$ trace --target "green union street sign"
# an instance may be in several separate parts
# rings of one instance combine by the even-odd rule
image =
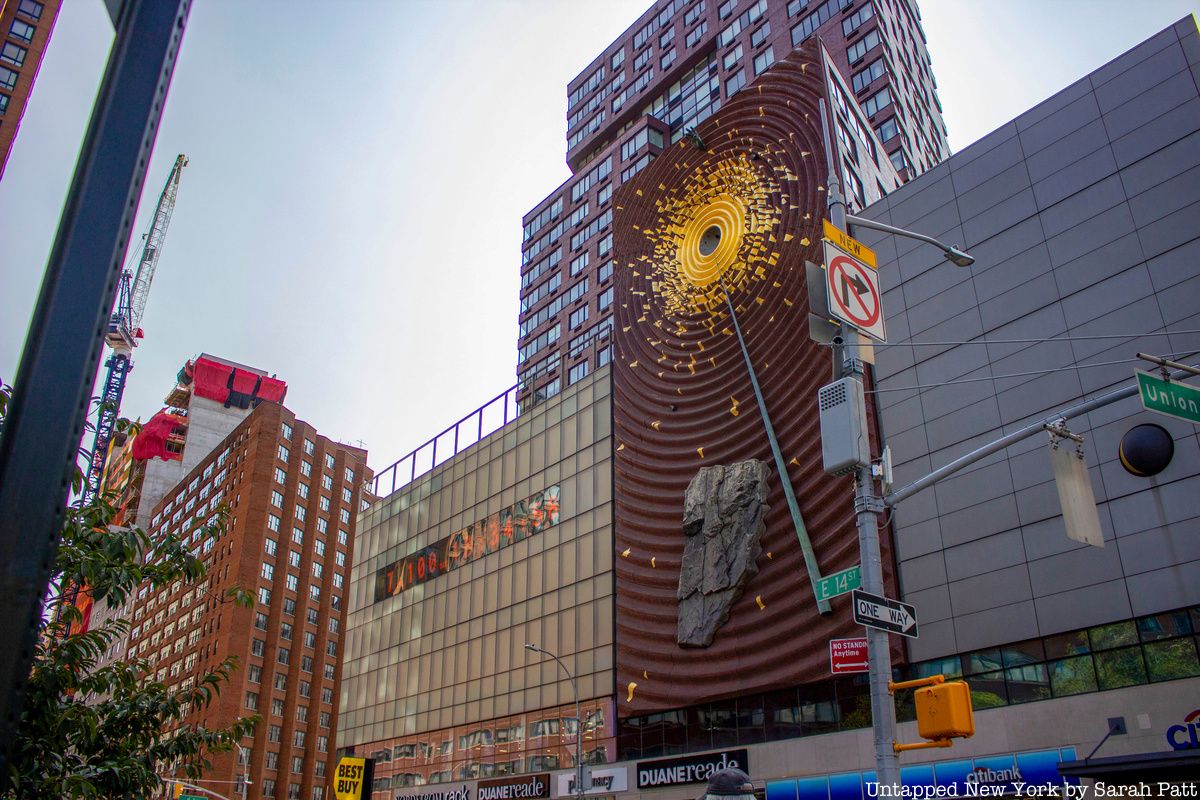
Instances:
[[[1174,417],[1200,425],[1200,389],[1177,381],[1168,381],[1158,376],[1137,369],[1136,373],[1141,401],[1145,409]]]
[[[820,578],[816,584],[815,593],[818,600],[828,600],[833,597],[849,592],[861,586],[861,578],[860,565]]]

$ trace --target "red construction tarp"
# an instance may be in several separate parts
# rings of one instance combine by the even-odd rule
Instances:
[[[199,358],[195,361],[193,370],[194,384],[193,392],[198,396],[213,400],[223,404],[229,396],[229,378],[233,367],[213,361],[206,358]]]
[[[269,402],[282,403],[287,391],[287,386],[285,382],[276,378],[263,376],[259,388],[258,397]]]
[[[248,395],[252,395],[258,380],[259,375],[240,369],[234,369],[233,374],[232,391]]]
[[[166,460],[182,460],[182,454],[170,452],[167,448],[167,439],[176,427],[185,423],[186,419],[171,414],[164,409],[156,414],[146,423],[133,441],[131,451],[132,458],[136,460],[148,460],[156,457]]]

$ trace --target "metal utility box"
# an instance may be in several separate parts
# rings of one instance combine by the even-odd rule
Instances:
[[[866,428],[866,417],[863,385],[858,378],[848,377],[822,387],[818,393],[824,471],[832,475],[844,475],[860,467],[870,465],[870,448]]]
[[[913,693],[919,734],[922,738],[934,740],[973,736],[975,731],[969,685],[962,681],[953,681],[918,689]]]

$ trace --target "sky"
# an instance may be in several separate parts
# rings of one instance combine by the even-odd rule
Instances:
[[[135,226],[137,247],[177,153],[189,158],[142,324],[145,331],[124,396],[122,415],[145,419],[158,410],[182,363],[203,351],[262,369],[288,382],[287,406],[330,438],[369,448],[372,468],[389,465],[515,383],[521,217],[570,176],[565,164],[566,84],[650,6],[646,0],[268,0],[205,0],[193,4]],[[1199,7],[1195,0],[918,0],[953,151],[957,151]],[[0,186],[0,380],[12,382],[113,33],[102,0],[66,0]]]

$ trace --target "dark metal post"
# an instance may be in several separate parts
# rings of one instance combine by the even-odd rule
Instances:
[[[0,620],[0,721],[0,770],[6,769],[23,701],[43,600],[52,568],[108,317],[190,6],[190,0],[127,0],[122,8],[117,33],[74,174],[14,383],[14,394],[0,449],[0,602],[6,610]]]

